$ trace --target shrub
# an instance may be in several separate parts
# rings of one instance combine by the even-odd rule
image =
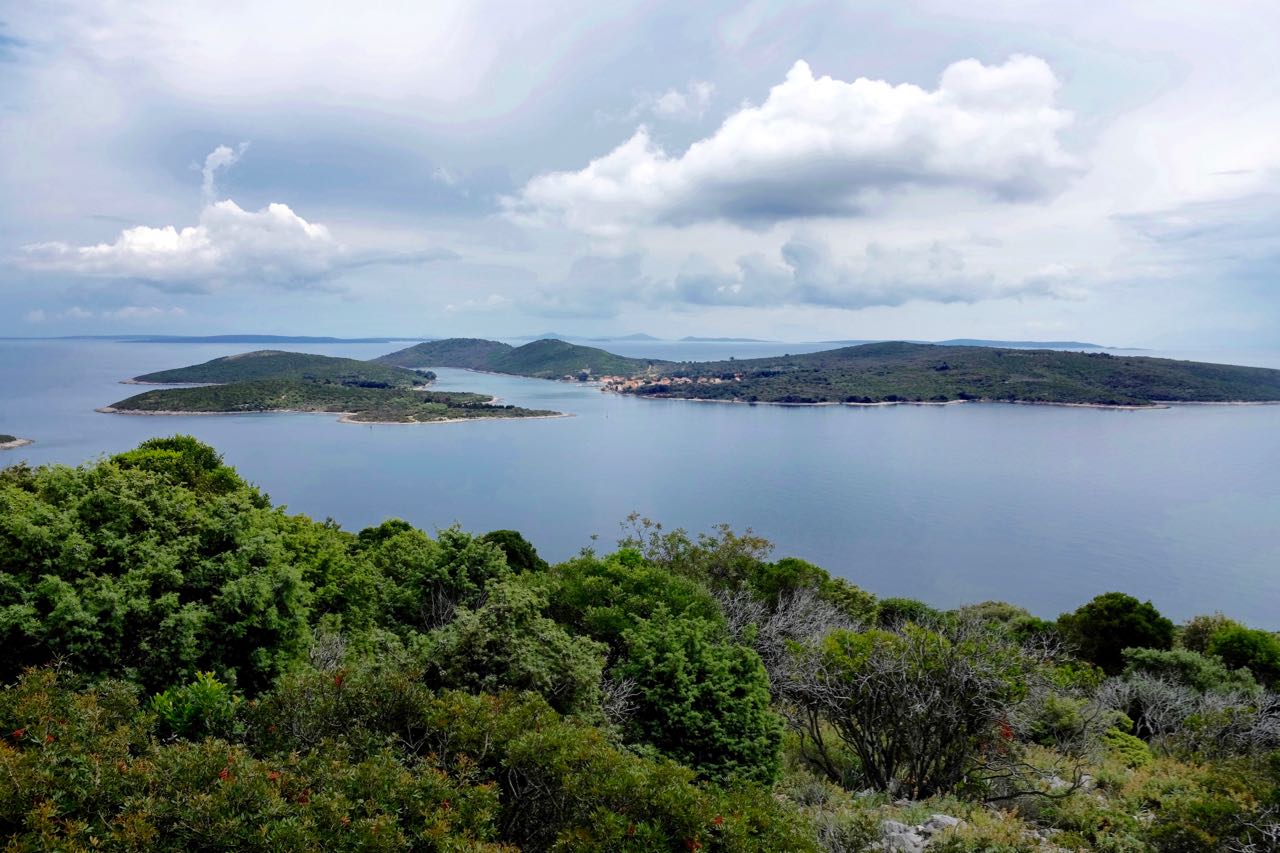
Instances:
[[[631,679],[636,684],[638,708],[627,728],[630,739],[650,745],[712,779],[740,778],[771,782],[778,772],[782,722],[771,709],[768,677],[756,652],[724,641],[720,626],[701,620],[676,618],[661,611],[624,634],[625,654],[613,670],[619,677]]]
[[[537,571],[546,571],[550,565],[539,556],[535,548],[519,532],[512,530],[494,530],[481,537],[481,541],[497,545],[504,555],[508,565],[514,572]]]
[[[162,735],[193,740],[209,737],[228,737],[232,735],[240,698],[234,695],[228,686],[218,680],[212,673],[200,672],[190,684],[171,688],[153,697],[150,704],[151,710],[156,714]]]
[[[1125,674],[1144,673],[1174,683],[1185,685],[1199,691],[1230,692],[1236,691],[1257,692],[1258,685],[1249,670],[1244,668],[1230,670],[1220,659],[1184,649],[1163,650],[1149,649],[1124,649],[1123,654],[1126,665]]]
[[[443,686],[482,692],[499,692],[505,689],[532,690],[544,696],[552,706],[562,713],[594,712],[598,704],[603,661],[607,647],[588,638],[570,636],[560,625],[543,615],[546,599],[522,584],[507,582],[492,585],[487,601],[476,610],[459,610],[453,622],[433,634],[429,670]]]
[[[1219,613],[1195,616],[1182,628],[1179,638],[1181,645],[1188,650],[1207,654],[1210,640],[1221,629],[1240,624]]]
[[[1118,674],[1124,667],[1123,650],[1130,648],[1151,648],[1165,650],[1172,648],[1174,626],[1172,622],[1162,616],[1150,602],[1141,602],[1137,599],[1119,592],[1101,594],[1074,612],[1059,617],[1058,624],[1064,638],[1074,645],[1081,657],[1097,665],[1110,675]]]
[[[836,631],[807,656],[808,669],[798,669],[788,689],[789,699],[813,712],[808,718],[811,728],[826,720],[858,757],[864,782],[875,789],[917,798],[949,790],[961,782],[984,753],[1011,747],[1012,731],[1006,728],[1013,705],[1025,695],[1027,662],[1019,649],[980,624],[960,622],[931,630],[908,622],[893,630]],[[810,738],[820,741],[821,733],[810,729]]]
[[[1152,762],[1152,754],[1146,742],[1134,736],[1113,728],[1106,732],[1103,739],[1104,745],[1109,755],[1129,767],[1134,768],[1145,766]]]
[[[1264,631],[1250,629],[1237,624],[1222,628],[1213,634],[1208,644],[1208,653],[1220,657],[1227,666],[1247,668],[1264,685],[1275,685],[1280,678],[1280,640],[1274,635]]]
[[[880,599],[877,612],[878,625],[883,628],[892,628],[907,622],[913,622],[919,624],[934,624],[942,618],[941,612],[923,602],[913,599],[898,597]]]

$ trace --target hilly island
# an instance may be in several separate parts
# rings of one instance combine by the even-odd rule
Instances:
[[[554,340],[537,341],[519,347],[478,339],[448,339],[424,343],[383,356],[376,361],[407,367],[453,367],[537,377],[602,381],[606,390],[649,397],[791,404],[867,404],[928,402],[981,401],[1118,406],[1152,406],[1170,402],[1280,402],[1280,370],[1105,353],[894,342],[864,344],[799,355],[707,362],[679,362],[619,356],[603,350]]]
[[[296,412],[341,413],[344,421],[368,423],[424,423],[496,418],[553,417],[560,413],[495,404],[487,395],[459,392],[433,392],[424,389],[435,377],[433,373],[344,358],[266,350],[228,356],[197,365],[141,375],[127,381],[138,384],[172,384],[199,383],[199,386],[147,391],[100,409],[107,413],[162,414]]]

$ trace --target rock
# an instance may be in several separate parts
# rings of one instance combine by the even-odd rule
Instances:
[[[887,820],[881,822],[882,839],[878,846],[880,850],[895,853],[923,853],[927,842],[923,835],[918,832],[916,827],[912,827],[897,821]]]
[[[958,818],[952,816],[941,814],[934,814],[918,828],[920,831],[929,836],[960,825],[963,822]]]

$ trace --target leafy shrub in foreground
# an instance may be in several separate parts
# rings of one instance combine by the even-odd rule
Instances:
[[[1208,644],[1208,653],[1220,657],[1228,666],[1246,668],[1264,685],[1275,685],[1280,679],[1280,639],[1266,631],[1249,629],[1236,624],[1224,627],[1212,635]]]
[[[170,688],[152,698],[149,708],[156,714],[161,733],[166,736],[195,740],[207,737],[229,737],[232,733],[241,699],[211,673],[201,671],[190,684]]]

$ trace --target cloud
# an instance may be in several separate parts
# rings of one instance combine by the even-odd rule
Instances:
[[[1079,295],[1072,273],[1064,267],[1049,267],[1015,280],[1004,280],[989,272],[970,269],[961,251],[939,241],[913,246],[891,246],[870,242],[861,253],[845,259],[836,259],[825,242],[802,234],[786,241],[776,258],[757,253],[741,256],[731,271],[719,270],[694,257],[674,279],[676,298],[689,304],[770,307],[792,305],[828,307],[854,310],[880,306],[898,306],[915,301],[938,303],[974,303],[993,299],[1019,297],[1073,298]]]
[[[706,81],[694,81],[683,90],[671,89],[653,99],[649,107],[653,114],[661,118],[675,120],[695,120],[703,116],[715,92],[715,85]]]
[[[1056,106],[1057,78],[1043,59],[1016,55],[1000,66],[988,66],[970,58],[946,67],[935,90],[862,78],[849,82],[814,76],[806,62],[797,62],[760,106],[747,106],[729,117],[713,135],[695,143],[677,157],[667,153],[642,125],[630,139],[578,171],[549,173],[532,178],[517,195],[503,200],[508,215],[521,222],[561,222],[583,231],[610,235],[638,225],[724,220],[755,226],[804,217],[859,215],[893,194],[917,187],[959,187],[1002,200],[1027,200],[1051,195],[1078,165],[1059,143],[1058,132],[1071,122],[1070,114]]]
[[[423,249],[393,252],[375,251],[354,252],[337,242],[325,225],[309,222],[283,203],[271,203],[258,211],[246,211],[231,199],[210,201],[216,190],[215,173],[234,164],[249,145],[243,142],[236,150],[220,145],[206,157],[202,172],[205,203],[196,226],[139,226],[123,229],[113,242],[79,246],[57,241],[24,245],[19,260],[29,268],[91,277],[140,280],[169,291],[203,292],[232,283],[258,283],[289,287],[312,285],[343,271],[382,264],[403,265],[454,259],[459,255],[447,249]]]
[[[59,312],[49,312],[43,309],[35,309],[27,313],[24,318],[27,323],[42,323],[50,321],[84,321],[98,319],[124,321],[147,321],[159,319],[168,319],[184,317],[187,313],[183,308],[176,306],[167,308],[156,306],[127,305],[114,309],[95,311],[74,305]]]
[[[181,228],[140,226],[123,230],[113,242],[82,246],[52,241],[24,247],[24,260],[28,267],[96,277],[137,279],[173,290],[205,290],[215,285],[242,279],[290,286],[313,281],[332,273],[341,262],[344,252],[325,226],[306,221],[284,204],[273,203],[258,211],[245,211],[232,200],[222,200],[205,206],[196,225]]]
[[[249,142],[241,142],[238,147],[234,150],[224,145],[220,145],[207,155],[202,170],[202,194],[206,203],[210,203],[216,200],[217,191],[215,179],[218,171],[228,168],[236,163],[249,147]]]

